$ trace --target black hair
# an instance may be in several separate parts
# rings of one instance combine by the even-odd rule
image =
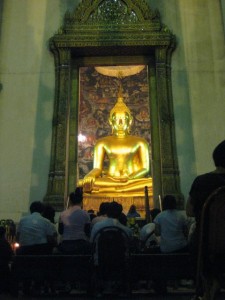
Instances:
[[[46,204],[44,207],[44,210],[42,214],[43,216],[44,217],[51,221],[53,223],[55,223],[55,219],[54,221],[55,215],[55,210],[50,204]]]
[[[71,204],[75,205],[76,204],[81,204],[83,200],[83,189],[81,187],[77,187],[74,192],[71,193],[69,197]]]
[[[136,206],[134,204],[130,206],[128,213],[135,213],[136,211]]]
[[[110,202],[108,207],[107,214],[108,217],[114,218],[118,219],[120,216],[122,212],[122,205],[121,205],[118,203],[114,201],[112,202]]]
[[[0,226],[0,238],[4,238],[5,237],[6,229],[4,226]]]
[[[163,199],[163,204],[162,202],[163,210],[177,209],[176,208],[176,200],[175,196],[171,195],[166,195]]]
[[[221,167],[225,168],[225,140],[223,141],[217,145],[213,152],[212,156],[213,156],[214,163],[216,167]]]
[[[110,202],[102,202],[99,207],[99,215],[106,215],[107,213],[107,212]]]
[[[44,204],[40,201],[35,201],[31,203],[30,208],[30,212],[32,213],[37,212],[42,214],[44,210]]]

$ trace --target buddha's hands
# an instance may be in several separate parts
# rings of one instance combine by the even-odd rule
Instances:
[[[108,176],[108,177],[111,181],[118,182],[118,183],[121,182],[128,182],[130,180],[129,177],[130,176],[124,176],[116,177]]]
[[[85,177],[83,180],[83,188],[84,192],[91,192],[93,188],[93,183],[94,185],[95,178],[91,176],[87,176],[89,177]]]
[[[99,169],[94,169],[86,175],[83,180],[83,188],[84,192],[89,192],[89,193],[93,190],[95,181],[96,180],[96,176],[97,178],[101,172]]]

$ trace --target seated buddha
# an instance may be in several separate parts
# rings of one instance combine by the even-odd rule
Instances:
[[[130,110],[123,101],[123,97],[119,95],[117,102],[110,112],[109,122],[112,128],[112,135],[101,138],[97,140],[94,149],[93,169],[82,179],[79,181],[78,185],[83,187],[84,192],[89,194],[106,193],[114,193],[139,192],[144,193],[145,186],[152,189],[152,178],[148,177],[150,169],[149,154],[149,146],[146,140],[138,136],[130,135],[130,129],[133,119]],[[103,170],[104,160],[107,155],[109,162],[109,166],[107,170]]]

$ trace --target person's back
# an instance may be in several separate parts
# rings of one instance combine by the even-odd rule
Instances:
[[[163,253],[188,251],[187,246],[187,220],[186,215],[176,209],[176,198],[171,195],[166,195],[163,200],[163,211],[155,217],[154,222],[156,225],[156,234],[160,235],[160,249]]]
[[[76,188],[75,192],[70,194],[70,207],[62,212],[60,215],[59,228],[59,232],[61,235],[62,242],[59,246],[59,250],[65,254],[85,253],[90,251],[88,237],[85,231],[85,226],[90,226],[90,217],[88,213],[81,208],[83,197],[83,193],[81,188]]]
[[[193,253],[197,253],[198,235],[200,228],[200,220],[202,208],[208,196],[215,190],[221,186],[225,185],[225,140],[218,144],[215,148],[212,155],[214,163],[216,168],[214,171],[197,176],[192,183],[187,202],[186,209],[187,216],[195,218],[196,223],[195,230],[192,234],[190,244],[190,248]]]
[[[197,223],[199,224],[201,212],[205,201],[210,194],[219,187],[223,185],[225,185],[225,170],[224,168],[224,173],[211,172],[200,175],[196,178],[192,184],[190,191],[190,196],[192,197],[193,209],[193,213],[191,214],[187,212],[189,216],[195,217]]]
[[[213,161],[216,169],[211,172],[200,175],[195,178],[190,188],[189,195],[186,206],[186,210],[187,216],[195,218],[195,222],[194,229],[190,236],[189,243],[189,247],[193,260],[193,264],[197,265],[198,248],[200,231],[201,217],[202,210],[205,202],[211,193],[215,191],[218,188],[225,185],[225,140],[224,140],[216,146],[212,154]]]
[[[107,218],[104,220],[95,224],[92,229],[91,232],[90,242],[93,243],[97,243],[99,235],[98,234],[102,229],[107,228],[113,227],[118,228],[121,230],[131,239],[132,235],[132,231],[126,226],[125,226],[119,222],[118,218],[119,218],[122,211],[122,209],[121,205],[116,202],[111,202],[108,207],[107,214]],[[95,247],[94,258],[94,262],[97,266],[98,262],[98,255],[97,250]]]
[[[17,254],[47,254],[51,253],[52,249],[49,245],[55,241],[56,234],[56,230],[49,220],[45,218],[41,215],[43,212],[44,207],[43,203],[39,201],[36,201],[31,204],[30,209],[30,215],[23,217],[20,221],[17,228],[17,236],[16,238],[20,246],[17,250]]]
[[[85,233],[84,228],[85,224],[89,222],[89,218],[88,214],[81,209],[74,207],[72,209],[68,209],[70,210],[70,214],[64,213],[61,214],[61,221],[63,222],[64,228],[62,236],[62,240],[81,240],[79,239],[87,240],[87,237]]]
[[[110,202],[107,212],[107,218],[104,220],[95,224],[92,229],[90,241],[92,242],[94,251],[93,256],[94,260],[94,264],[97,269],[97,276],[104,280],[112,279],[117,281],[119,280],[124,292],[126,289],[127,276],[126,261],[126,255],[129,251],[130,240],[132,236],[132,231],[127,227],[121,224],[119,220],[118,220],[122,211],[122,206],[116,202]]]
[[[126,226],[120,223],[119,218],[122,212],[122,206],[116,202],[111,202],[108,207],[107,214],[107,218],[104,220],[95,224],[92,229],[91,234],[90,240],[92,243],[94,239],[97,232],[101,230],[102,228],[109,227],[113,226],[118,227],[124,231],[130,238],[132,234],[132,231]]]
[[[129,210],[127,214],[127,218],[133,218],[140,217],[140,214],[137,212],[136,207],[135,205],[131,205]]]

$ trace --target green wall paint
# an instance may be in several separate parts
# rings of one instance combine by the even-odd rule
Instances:
[[[11,218],[18,221],[22,214],[28,211],[30,203],[35,200],[42,200],[46,192],[50,158],[55,78],[53,57],[48,48],[48,40],[60,28],[65,12],[72,9],[81,1],[67,0],[6,0],[1,2],[0,27],[0,82],[2,86],[0,93],[0,143],[1,147],[0,166],[1,170],[0,181],[0,218]],[[147,0],[152,9],[158,9],[162,20],[177,37],[177,46],[172,56],[172,76],[176,139],[181,182],[181,189],[186,199],[192,181],[197,174],[209,171],[214,167],[210,156],[215,145],[224,139],[224,121],[225,117],[224,98],[225,59],[224,54],[224,22],[219,1],[203,0]]]

